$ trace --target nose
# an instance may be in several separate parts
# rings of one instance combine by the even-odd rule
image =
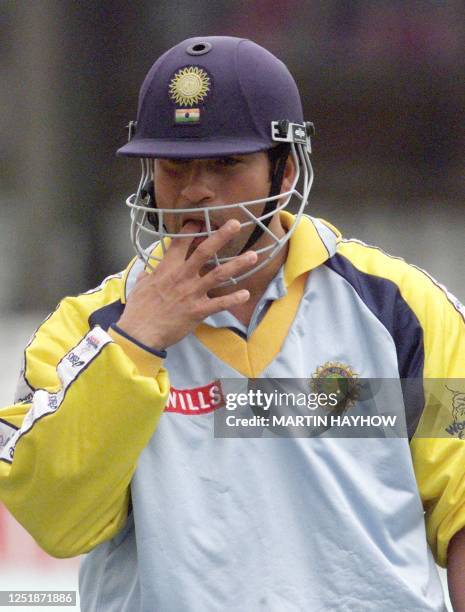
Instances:
[[[183,179],[183,184],[181,192],[182,197],[186,199],[190,203],[205,203],[213,200],[215,195],[213,178],[207,165],[200,160],[195,160],[190,166]]]

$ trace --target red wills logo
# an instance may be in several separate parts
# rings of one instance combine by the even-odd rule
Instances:
[[[221,387],[220,381],[216,380],[204,386],[188,389],[180,389],[170,388],[169,396],[165,411],[186,414],[202,414],[214,411],[224,406],[225,402]]]

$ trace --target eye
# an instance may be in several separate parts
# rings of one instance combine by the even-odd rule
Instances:
[[[173,159],[169,160],[169,163],[174,166],[184,166],[190,163],[193,160],[185,158],[180,158],[182,159]]]
[[[233,167],[239,164],[241,160],[239,159],[241,158],[231,157],[223,157],[225,158],[220,158],[217,160],[217,164],[222,167]]]
[[[184,159],[159,159],[159,168],[164,172],[170,175],[176,175],[183,171],[187,168],[189,163],[192,160]]]

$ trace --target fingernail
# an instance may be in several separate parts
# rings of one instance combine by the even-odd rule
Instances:
[[[258,257],[257,253],[255,251],[251,251],[247,253],[246,254],[246,261],[249,262],[255,262]]]
[[[241,301],[245,301],[249,299],[250,295],[249,291],[244,289],[245,290],[240,290],[237,294],[238,299]]]

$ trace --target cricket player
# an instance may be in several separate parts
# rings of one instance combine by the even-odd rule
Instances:
[[[428,379],[447,379],[451,412],[465,374],[465,323],[463,306],[424,272],[357,240],[345,240],[331,224],[304,214],[313,178],[310,156],[313,125],[304,120],[298,89],[285,64],[250,40],[227,37],[198,37],[181,42],[161,56],[149,71],[140,92],[137,120],[130,123],[129,139],[118,154],[140,159],[142,172],[136,193],[128,198],[136,257],[123,272],[106,278],[99,287],[78,296],[65,298],[35,333],[27,346],[15,404],[0,411],[0,499],[46,551],[61,558],[86,553],[80,571],[80,597],[84,612],[141,612],[442,611],[446,608],[435,562],[448,567],[451,598],[457,610],[465,610],[465,444],[457,410],[436,438],[422,436],[428,423],[442,420],[444,408],[425,391]],[[363,380],[413,380],[420,389],[413,402],[393,401],[406,435],[334,436],[336,425],[310,436],[291,436],[263,425],[259,435],[215,437],[215,420],[227,411],[225,399],[230,381],[247,386],[250,379],[301,379],[324,391],[326,379],[351,385]],[[337,411],[348,418],[360,409],[346,401]],[[361,404],[367,419],[373,403]]]

